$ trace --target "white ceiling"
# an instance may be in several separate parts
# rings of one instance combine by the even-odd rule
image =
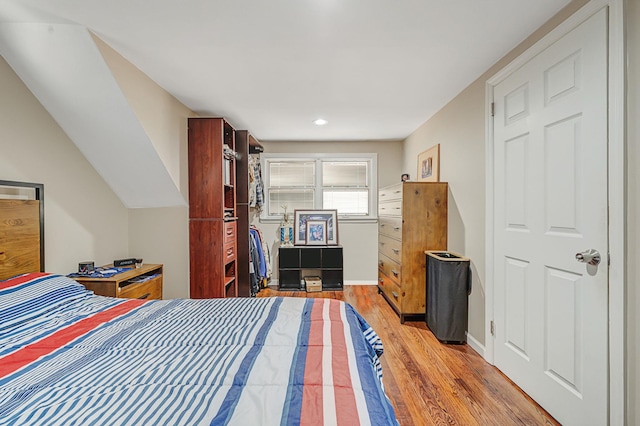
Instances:
[[[143,0],[0,0],[0,22],[70,22],[80,24],[93,32],[192,110],[202,115],[224,116],[238,129],[248,129],[260,140],[364,140],[405,138],[489,67],[567,4],[566,0]],[[319,116],[330,122],[321,128],[311,122]]]

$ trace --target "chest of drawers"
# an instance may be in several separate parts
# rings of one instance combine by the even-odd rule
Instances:
[[[424,250],[447,250],[448,183],[416,182],[405,182],[380,189],[378,209],[379,222],[378,245],[378,289],[400,317],[401,324],[407,319],[424,320],[426,299],[425,270]]]

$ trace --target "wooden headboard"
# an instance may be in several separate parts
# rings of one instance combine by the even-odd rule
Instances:
[[[44,271],[44,189],[42,184],[8,181],[0,181],[0,280],[24,273],[31,272]]]

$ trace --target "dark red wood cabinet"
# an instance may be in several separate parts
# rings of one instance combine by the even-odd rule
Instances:
[[[189,118],[188,123],[189,200],[190,287],[190,298],[210,298],[233,297],[238,296],[237,257],[236,164],[235,147],[235,131],[231,125],[222,118]]]

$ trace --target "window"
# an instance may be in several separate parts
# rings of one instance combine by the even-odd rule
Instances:
[[[377,176],[377,154],[263,154],[262,155],[265,190],[265,208],[261,219],[281,219],[285,210],[290,213],[297,209],[311,210],[316,209],[337,209],[340,219],[372,219],[376,217],[375,205],[377,190],[376,186]]]

